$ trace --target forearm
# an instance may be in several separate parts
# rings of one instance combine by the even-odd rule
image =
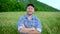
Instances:
[[[39,34],[41,33],[36,30],[31,30],[31,31],[27,33],[32,34]]]
[[[20,32],[28,32],[36,29],[32,28],[22,28],[21,27]]]
[[[30,28],[22,28],[20,31],[20,32],[32,34],[39,34],[41,33],[36,30],[37,29]]]
[[[22,28],[21,27],[20,32],[27,32],[32,30],[32,28]]]

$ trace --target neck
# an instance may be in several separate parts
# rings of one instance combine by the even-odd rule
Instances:
[[[32,15],[28,15],[28,16],[29,21],[32,17]]]

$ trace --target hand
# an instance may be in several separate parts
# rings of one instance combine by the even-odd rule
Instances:
[[[25,32],[23,33],[33,31],[36,29],[34,28],[27,28],[23,27],[20,31],[21,32]]]
[[[28,34],[39,34],[41,33],[36,30],[30,30],[32,31],[28,32]]]
[[[22,33],[28,32],[28,31],[24,24],[22,24],[22,28],[21,28],[20,32],[24,32]]]
[[[26,28],[30,30],[35,30],[35,28]]]
[[[27,28],[23,28],[19,31],[23,33],[29,32],[28,31],[28,29]]]

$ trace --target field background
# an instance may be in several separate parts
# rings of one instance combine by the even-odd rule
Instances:
[[[60,10],[57,9],[42,2],[35,0],[0,0],[0,34],[19,34],[18,30],[17,29],[18,22],[19,18],[26,14],[26,12],[27,4],[31,4],[30,3],[34,5],[34,8],[36,12],[33,14],[36,16],[41,20],[42,27],[42,31],[41,34],[60,34]],[[51,0],[53,1],[55,0]]]
[[[60,34],[60,12],[35,12],[34,15],[38,17],[41,21],[42,27],[42,33],[40,34]],[[0,12],[0,34],[19,34],[18,29],[17,31],[18,20],[19,18],[26,14],[26,12]]]

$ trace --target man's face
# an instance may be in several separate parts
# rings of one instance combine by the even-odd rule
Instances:
[[[34,11],[34,7],[30,6],[28,6],[27,9],[27,14],[32,15]]]

